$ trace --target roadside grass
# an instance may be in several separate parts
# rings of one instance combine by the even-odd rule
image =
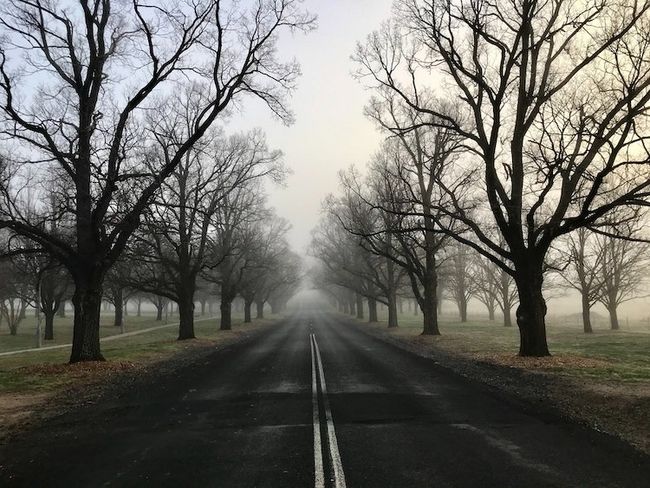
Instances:
[[[69,348],[21,353],[0,358],[0,394],[37,394],[50,392],[81,381],[91,380],[103,374],[109,374],[117,370],[131,369],[193,347],[219,345],[243,333],[272,323],[277,317],[259,320],[255,320],[250,324],[244,324],[242,315],[233,314],[233,331],[218,331],[218,318],[208,318],[196,317],[195,324],[196,340],[177,342],[178,327],[174,323],[178,318],[169,317],[169,327],[146,332],[141,334],[116,338],[102,343],[102,352],[107,359],[107,363],[68,365]],[[126,333],[166,324],[154,321],[156,317],[152,316],[131,317],[127,324]],[[110,323],[101,325],[102,337],[112,336],[120,331]],[[65,343],[65,325],[58,328],[59,343]],[[3,336],[0,340],[3,342],[9,339]],[[26,346],[33,347],[33,343]],[[55,323],[55,335],[57,331]]]
[[[16,336],[11,336],[5,323],[0,324],[0,353],[37,347],[36,327],[36,317],[28,311],[26,318],[21,321]],[[156,321],[154,313],[144,313],[139,317],[133,315],[125,316],[124,332],[129,332],[179,321],[177,316],[170,316],[162,321]],[[66,344],[70,343],[72,339],[72,317],[70,313],[66,318],[56,317],[54,323],[54,340],[42,341],[43,346]],[[107,337],[120,334],[122,329],[113,325],[113,313],[101,314],[100,325],[100,337]],[[44,319],[41,325],[44,329]]]
[[[507,329],[498,321],[491,322],[484,319],[472,318],[465,324],[452,317],[442,316],[440,322],[441,337],[420,337],[422,327],[421,316],[401,315],[399,319],[400,328],[389,331],[393,335],[437,347],[447,352],[512,367],[540,370],[573,376],[620,382],[650,382],[650,336],[641,325],[638,330],[626,330],[612,331],[600,326],[591,334],[585,334],[577,324],[569,325],[551,321],[547,328],[549,347],[553,356],[549,358],[521,358],[517,356],[519,337],[516,325]],[[380,322],[375,327],[386,327],[386,319],[380,315]]]

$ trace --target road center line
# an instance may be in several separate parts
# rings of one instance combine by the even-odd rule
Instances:
[[[311,334],[312,344],[312,353],[315,352],[317,369],[319,375],[322,399],[325,412],[326,424],[328,436],[329,455],[333,470],[335,488],[346,488],[345,477],[339,451],[334,424],[328,397],[324,373],[320,352],[315,334]]]
[[[310,334],[310,342],[312,365],[312,405],[313,427],[314,457],[315,481],[315,488],[324,488],[324,471],[322,453],[322,447],[319,414],[318,396],[317,375],[317,368],[316,357],[314,349],[313,334]]]

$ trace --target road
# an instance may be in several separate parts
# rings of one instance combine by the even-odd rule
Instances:
[[[64,487],[138,486],[169,487],[374,487],[650,487],[650,461],[614,439],[537,411],[532,411],[421,358],[383,342],[332,315],[302,313],[266,330],[250,341],[213,352],[186,366],[98,405],[78,409],[55,418],[46,426],[1,449],[2,486]]]

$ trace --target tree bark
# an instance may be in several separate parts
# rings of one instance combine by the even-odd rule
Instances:
[[[491,303],[487,305],[488,313],[488,317],[489,321],[494,321],[495,319],[495,307],[494,303]]]
[[[459,314],[461,323],[466,323],[467,321],[467,301],[464,296],[460,297],[459,296],[458,304]]]
[[[398,328],[397,300],[396,295],[393,291],[388,294],[388,328]]]
[[[53,324],[55,315],[55,311],[50,309],[44,311],[45,323],[44,340],[54,340]]]
[[[200,301],[201,309],[201,313],[200,311],[201,316],[204,316],[206,312],[206,300],[202,300]]]
[[[222,293],[220,305],[221,318],[220,319],[220,330],[232,330],[232,298],[223,293]]]
[[[62,300],[59,306],[59,308],[57,312],[58,317],[63,318],[67,317],[66,316],[66,300]]]
[[[583,329],[584,333],[593,333],[593,330],[590,318],[590,310],[591,304],[588,296],[583,292],[582,297],[582,311]]]
[[[516,312],[517,322],[520,334],[520,344],[519,355],[537,357],[550,356],[547,342],[545,320],[547,309],[542,290],[543,278],[542,263],[526,263],[522,269],[518,269],[515,279],[519,298],[519,305]]]
[[[363,302],[363,297],[359,294],[357,292],[356,297],[356,315],[357,319],[363,319],[364,317]]]
[[[140,299],[138,299],[137,304],[137,317],[141,317],[141,308],[142,300]]]
[[[435,251],[427,251],[425,258],[425,271],[423,287],[422,307],[423,317],[423,330],[422,335],[440,335],[438,320],[438,276],[435,258]],[[419,303],[415,302],[414,307],[417,310]]]
[[[178,307],[179,315],[179,331],[178,340],[186,340],[195,338],[194,321],[194,308],[195,308],[193,292],[190,287],[184,289],[183,295],[179,295]]]
[[[374,323],[378,322],[377,309],[377,301],[373,298],[368,298],[368,322],[370,323]]]
[[[70,359],[71,363],[86,361],[105,361],[100,349],[100,336],[99,332],[100,322],[100,314],[102,302],[102,279],[95,277],[85,281],[77,280],[74,294],[72,300],[74,307],[73,344]]]
[[[247,323],[251,323],[252,319],[251,314],[251,310],[253,302],[253,300],[251,299],[245,299],[244,304],[244,322]]]
[[[608,310],[610,318],[610,326],[611,330],[620,330],[620,326],[617,313],[617,307],[616,303],[611,304],[613,305],[608,306]]]
[[[260,300],[256,300],[256,319],[263,319],[264,317],[264,301]]]
[[[505,306],[503,311],[504,317],[504,324],[503,322],[504,327],[512,327],[511,312],[511,307],[512,306],[509,305]]]
[[[156,317],[156,321],[162,321],[162,316],[163,308],[165,307],[156,305],[157,312]]]
[[[113,297],[114,301],[114,327],[122,327],[124,322],[123,317],[124,316],[123,301],[122,297],[123,295],[123,290],[120,288],[115,290]]]

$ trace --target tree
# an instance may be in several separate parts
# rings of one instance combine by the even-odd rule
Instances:
[[[247,93],[261,99],[280,118],[289,123],[292,118],[285,105],[285,95],[293,89],[299,70],[295,62],[284,63],[277,59],[277,34],[284,30],[310,30],[315,20],[302,11],[299,0],[255,1],[251,6],[212,0],[119,4],[106,0],[84,0],[68,5],[17,0],[3,2],[0,23],[5,37],[0,50],[0,102],[3,116],[0,131],[11,144],[12,160],[3,178],[0,225],[31,239],[64,264],[73,278],[75,315],[71,362],[102,359],[99,340],[99,318],[103,281],[108,270],[120,256],[155,193],[216,120]],[[25,192],[29,174],[33,167],[48,168],[67,181],[70,191],[65,206],[37,221],[24,217],[15,204]],[[180,140],[164,141],[162,155],[151,149],[165,137],[159,130],[184,106],[197,104],[197,121]],[[41,223],[60,219],[63,214],[71,221],[72,244],[44,230]],[[45,73],[49,77],[46,85],[38,82]],[[128,70],[129,83],[120,83]],[[36,69],[19,71],[25,65]]]
[[[491,322],[495,320],[495,313],[497,305],[499,292],[499,281],[497,277],[500,271],[491,261],[479,255],[473,261],[470,277],[474,291],[474,297],[486,306],[488,313],[488,318]]]
[[[560,269],[560,274],[567,286],[575,290],[580,294],[582,311],[583,331],[588,334],[593,332],[591,321],[591,309],[601,296],[603,283],[601,275],[606,271],[602,269],[604,253],[598,251],[595,246],[595,237],[586,229],[580,229],[567,237],[565,251],[567,261],[564,267]]]
[[[458,155],[462,146],[462,138],[444,126],[429,128],[423,126],[424,118],[415,110],[389,90],[379,87],[366,110],[367,114],[389,137],[382,149],[382,162],[373,164],[374,172],[380,174],[383,202],[373,205],[394,217],[399,217],[393,230],[396,238],[400,243],[402,259],[398,262],[408,273],[414,295],[423,314],[423,335],[438,335],[438,267],[437,256],[449,238],[439,228],[438,222],[445,221],[446,227],[452,227],[452,222],[437,208],[443,205],[446,197],[437,184]],[[441,102],[429,97],[429,104],[441,106],[441,110],[453,111],[453,107],[443,108]]]
[[[476,294],[476,281],[472,275],[474,269],[472,256],[467,248],[457,245],[448,251],[451,253],[447,260],[447,289],[451,298],[456,302],[458,308],[460,320],[463,323],[467,322],[467,309],[469,300]]]
[[[517,322],[520,334],[520,356],[548,356],[545,324],[546,306],[543,290],[547,255],[556,239],[580,228],[603,224],[614,210],[646,204],[650,185],[644,166],[649,157],[644,123],[640,123],[650,99],[649,45],[643,41],[647,36],[649,2],[630,1],[614,2],[568,0],[505,2],[476,2],[469,0],[398,0],[396,10],[399,19],[370,36],[355,52],[360,74],[376,86],[390,91],[427,119],[419,125],[448,128],[463,138],[467,151],[451,176],[438,183],[452,205],[438,208],[467,227],[465,233],[448,232],[451,237],[477,250],[513,277],[518,293]],[[433,79],[459,107],[455,116],[423,103],[426,80]]]
[[[165,296],[179,304],[179,340],[194,339],[194,305],[198,278],[205,268],[217,262],[211,262],[208,252],[217,217],[222,206],[231,193],[255,180],[268,177],[278,181],[284,177],[280,151],[268,151],[264,135],[258,130],[227,137],[215,134],[203,141],[188,152],[172,174],[163,184],[150,207],[144,214],[144,224],[135,235],[137,244],[130,258],[135,263],[141,262],[143,270],[133,285],[142,290]],[[197,116],[189,107],[180,121],[169,121],[168,133],[175,133],[194,124]]]
[[[257,181],[250,181],[245,185],[240,185],[228,193],[217,208],[211,234],[211,241],[209,253],[212,265],[208,266],[203,275],[206,280],[218,285],[220,298],[220,330],[232,330],[232,303],[237,296],[246,275],[246,271],[255,265],[255,253],[250,253],[251,245],[258,236],[258,225],[264,220],[270,218],[270,212],[264,208],[264,196]]]
[[[618,314],[618,306],[625,302],[640,296],[639,292],[642,286],[647,280],[647,267],[649,259],[648,246],[645,242],[637,242],[600,234],[596,239],[596,254],[599,258],[599,266],[597,270],[601,284],[598,300],[607,308],[610,318],[610,325],[612,330],[620,329]]]

